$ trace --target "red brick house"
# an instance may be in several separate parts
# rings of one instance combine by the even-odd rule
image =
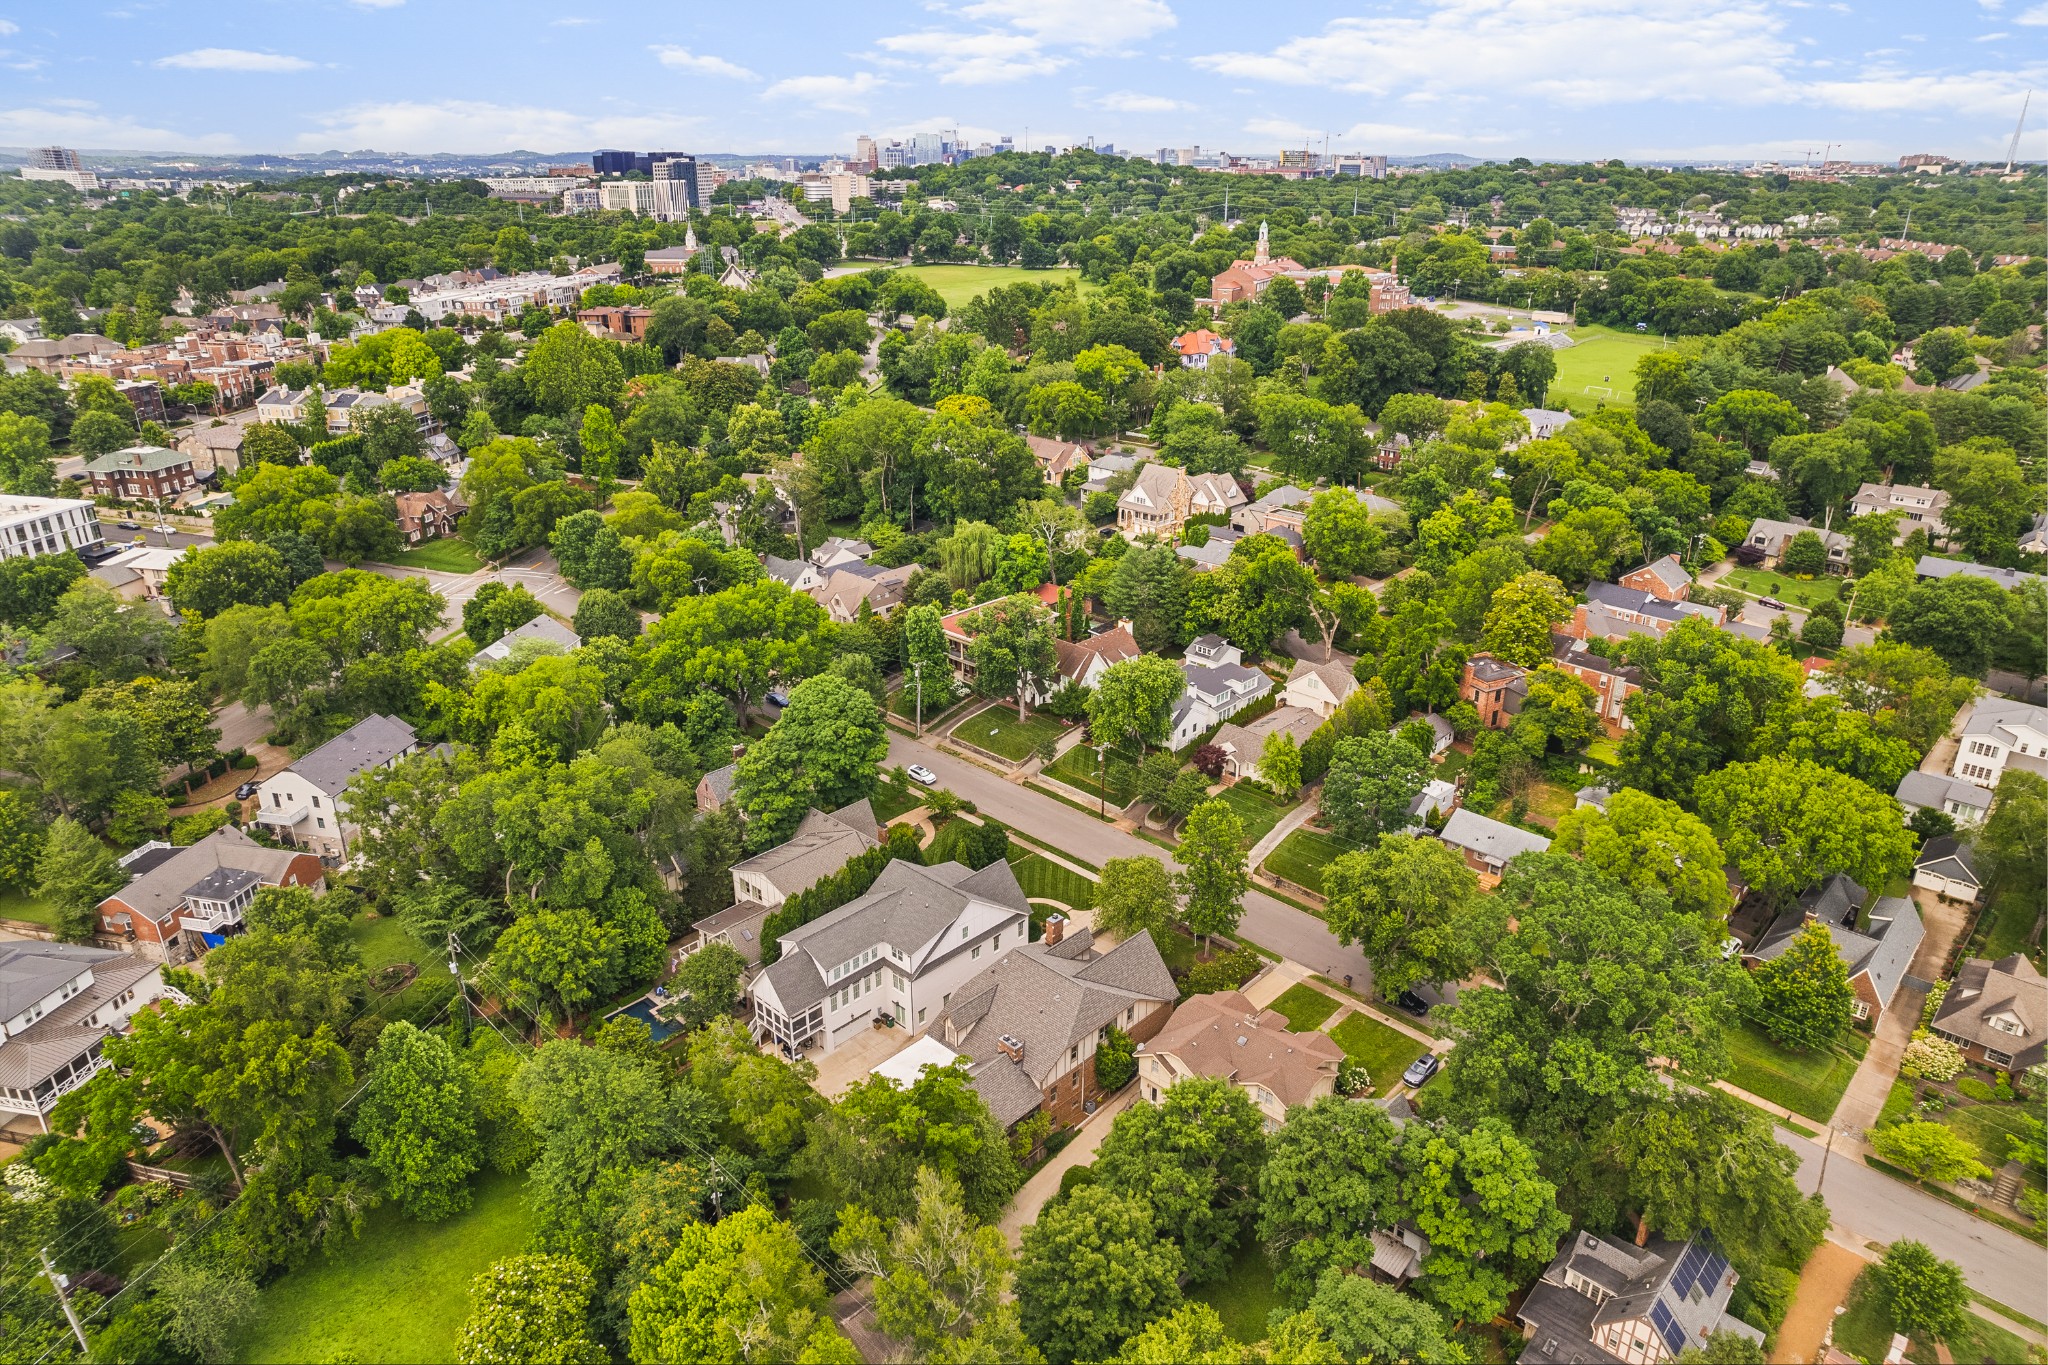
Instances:
[[[132,877],[128,884],[98,904],[98,929],[101,936],[123,940],[126,949],[162,961],[183,961],[195,957],[242,928],[245,911],[258,889],[267,886],[324,887],[324,873],[319,857],[314,853],[268,848],[230,825],[185,848],[151,843],[131,854],[125,864]]]
[[[193,455],[178,450],[139,445],[97,457],[84,466],[94,495],[130,499],[171,499],[196,486],[198,479]]]
[[[454,532],[458,520],[467,507],[460,499],[440,490],[425,492],[409,492],[397,494],[394,500],[398,528],[409,544],[436,539]]]

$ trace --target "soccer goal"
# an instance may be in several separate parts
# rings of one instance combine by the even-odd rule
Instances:
[[[1594,395],[1610,399],[1614,398],[1612,386],[1588,384],[1584,386],[1583,393],[1590,395]]]

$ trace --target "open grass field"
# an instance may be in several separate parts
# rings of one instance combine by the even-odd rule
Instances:
[[[957,740],[997,754],[1014,762],[1022,762],[1029,758],[1043,740],[1060,736],[1070,727],[1060,719],[1044,711],[1032,712],[1020,723],[1014,708],[999,704],[979,712],[957,724],[950,733]]]
[[[1314,892],[1321,893],[1323,868],[1332,860],[1351,850],[1349,845],[1334,836],[1302,828],[1292,831],[1264,861],[1263,867],[1270,873]]]
[[[27,922],[55,929],[57,921],[57,914],[55,908],[25,892],[17,891],[0,892],[0,918]]]
[[[392,556],[386,562],[400,567],[417,568],[460,574],[472,573],[484,568],[484,562],[466,542],[454,537],[426,542]]]
[[[1727,1043],[1735,1062],[1726,1079],[1733,1085],[1823,1124],[1829,1121],[1869,1043],[1865,1036],[1851,1031],[1832,1050],[1798,1053],[1780,1047],[1754,1025],[1744,1024],[1728,1030]]]
[[[1274,1272],[1261,1246],[1247,1229],[1241,1236],[1230,1265],[1222,1277],[1213,1283],[1190,1287],[1187,1297],[1215,1308],[1232,1340],[1249,1345],[1265,1340],[1269,1335],[1267,1324],[1270,1310],[1287,1307],[1274,1285]]]
[[[1642,355],[1665,347],[1663,337],[1593,325],[1571,330],[1575,345],[1556,351],[1557,372],[1544,402],[1552,410],[1593,411],[1599,404],[1633,406],[1635,364]]]
[[[1852,1285],[1845,1311],[1836,1319],[1834,1341],[1840,1348],[1866,1361],[1875,1362],[1885,1359],[1895,1327],[1879,1300],[1872,1274],[1867,1268]],[[2013,1334],[1972,1314],[1966,1314],[1964,1330],[1946,1343],[1957,1365],[2012,1365],[2042,1358],[2038,1351]],[[1933,1344],[1914,1337],[1905,1357],[1913,1365],[1931,1365],[1939,1358]]]
[[[1028,849],[1012,845],[1009,862],[1027,898],[1053,900],[1077,910],[1089,908],[1093,904],[1094,882]]]
[[[1386,1095],[1406,1068],[1427,1050],[1423,1043],[1360,1012],[1354,1012],[1329,1033],[1351,1060],[1364,1066],[1377,1094]],[[1431,1085],[1441,1084],[1441,1073]]]
[[[1842,579],[1824,575],[1806,579],[1755,568],[1738,566],[1730,569],[1714,586],[1730,587],[1757,597],[1772,597],[1795,606],[1807,606],[1839,598]]]
[[[520,1253],[530,1232],[530,1215],[523,1201],[523,1178],[490,1174],[476,1182],[471,1209],[439,1224],[419,1224],[388,1204],[370,1213],[359,1240],[336,1239],[332,1255],[320,1255],[261,1292],[258,1312],[237,1356],[243,1362],[293,1362],[341,1358],[390,1362],[439,1362],[453,1360],[456,1337],[469,1312],[469,1282],[496,1260]]]
[[[356,919],[350,926],[350,937],[355,943],[368,972],[374,974],[379,968],[398,963],[412,963],[419,972],[403,992],[388,998],[388,1007],[398,1007],[416,994],[437,990],[449,977],[444,956],[428,952],[409,934],[394,916]]]
[[[901,273],[918,278],[936,291],[946,302],[950,313],[991,289],[1027,281],[1057,285],[1080,277],[1079,269],[1065,268],[1026,271],[1022,268],[941,264],[896,267]],[[1091,293],[1094,286],[1082,282],[1081,293]]]
[[[1219,797],[1232,807],[1243,824],[1248,848],[1263,838],[1297,802],[1282,803],[1272,797],[1247,786],[1240,784],[1225,789]]]
[[[1297,983],[1272,1002],[1269,1008],[1287,1019],[1290,1030],[1298,1032],[1314,1032],[1341,1007],[1340,1002],[1306,983]]]

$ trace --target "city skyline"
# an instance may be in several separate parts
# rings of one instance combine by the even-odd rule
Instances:
[[[676,145],[712,153],[845,154],[863,132],[881,140],[956,128],[962,141],[1068,146],[1090,138],[1136,153],[1193,145],[1268,156],[1285,147],[1412,156],[1451,152],[1489,158],[1798,159],[1817,152],[1877,161],[1926,150],[1974,160],[2002,157],[2027,90],[2048,85],[2048,3],[1978,0],[1933,23],[1905,4],[1742,0],[1443,0],[1353,7],[1346,14],[1290,1],[1262,8],[1256,26],[1187,0],[1001,1],[821,9],[766,27],[733,13],[694,14],[688,28],[608,2],[563,9],[511,2],[483,29],[467,13],[398,0],[323,0],[310,6],[193,12],[135,3],[0,20],[0,63],[12,72],[0,110],[0,143],[201,155],[370,150],[421,155]],[[2048,130],[2028,130],[2021,156],[2048,154]]]

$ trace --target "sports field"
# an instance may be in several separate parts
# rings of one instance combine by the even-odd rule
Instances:
[[[1633,406],[1634,367],[1641,356],[1666,346],[1662,336],[1593,325],[1572,330],[1573,346],[1555,351],[1558,370],[1545,401],[1554,410],[1592,411],[1599,404]]]
[[[1028,281],[1056,285],[1071,279],[1079,280],[1079,269],[1065,268],[1026,271],[1020,268],[946,264],[898,267],[902,273],[919,278],[931,287],[946,301],[949,311],[957,309],[992,288]],[[1084,283],[1081,287],[1084,293],[1090,292],[1094,286]]]

